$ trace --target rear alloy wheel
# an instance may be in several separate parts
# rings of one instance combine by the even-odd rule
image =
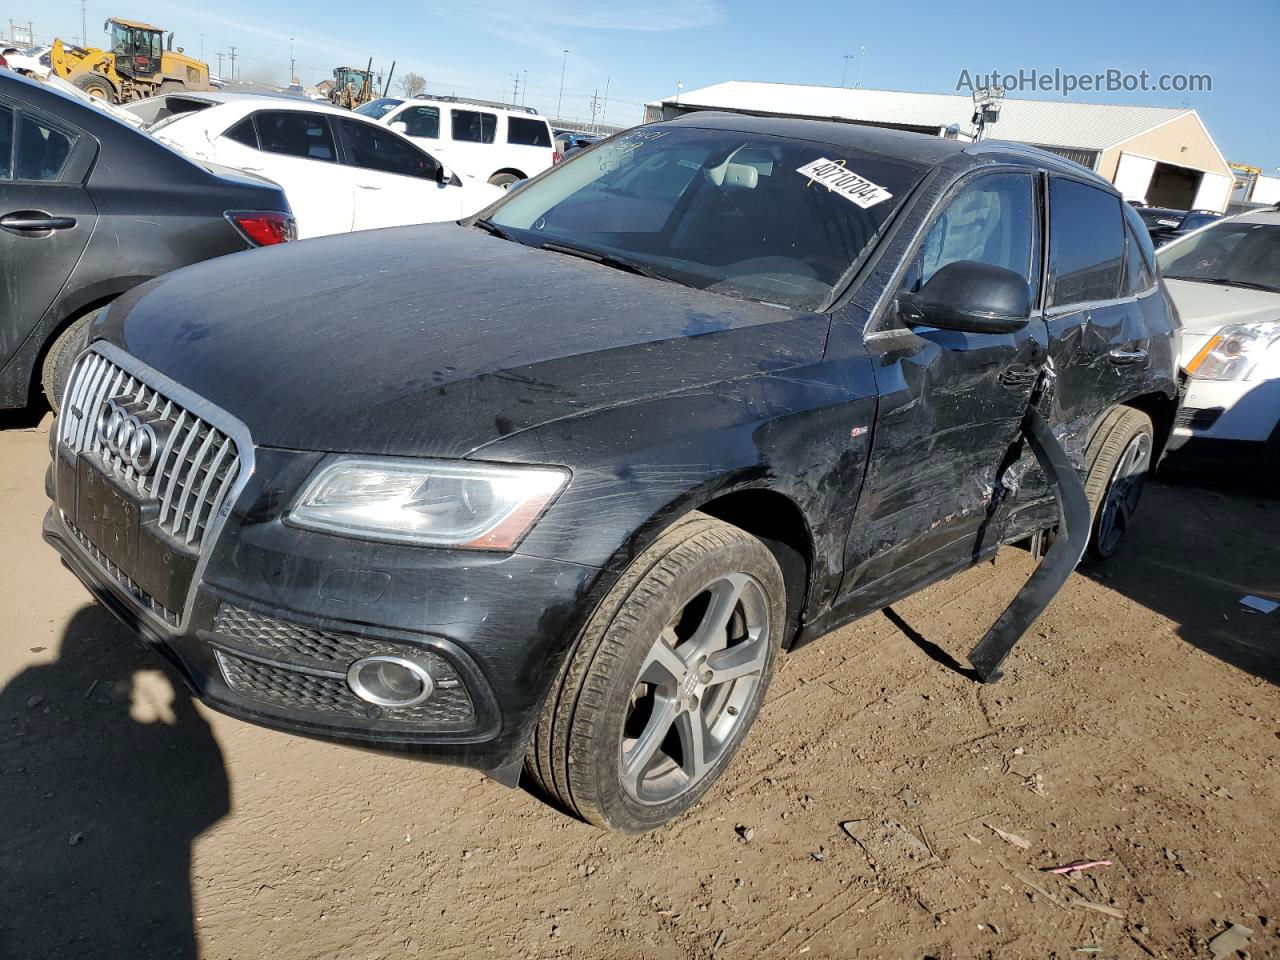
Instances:
[[[526,762],[526,770],[549,797],[572,813],[596,825],[628,833],[658,828],[690,808],[724,771],[755,720],[772,675],[784,623],[785,593],[781,571],[769,548],[748,533],[701,513],[679,522],[633,562],[596,611],[567,660],[540,717]]]
[[[513,184],[518,182],[523,178],[512,173],[503,172],[494,174],[489,178],[488,183],[495,186],[506,188]]]
[[[1154,435],[1152,422],[1146,414],[1128,407],[1118,407],[1107,415],[1091,440],[1087,458],[1090,466],[1086,489],[1094,516],[1088,552],[1093,559],[1107,559],[1115,554],[1131,525],[1148,475],[1153,465]]]

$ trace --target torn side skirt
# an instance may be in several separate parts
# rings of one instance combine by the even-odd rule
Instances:
[[[1054,598],[1084,554],[1091,527],[1091,513],[1083,485],[1066,451],[1033,405],[1027,411],[1022,424],[1022,431],[1055,496],[1058,510],[1058,532],[1040,564],[1013,600],[969,655],[969,660],[983,681],[989,683],[996,682],[1002,675],[1000,667],[1016,643]]]

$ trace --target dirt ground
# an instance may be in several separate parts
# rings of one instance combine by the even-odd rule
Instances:
[[[1280,616],[1242,612],[1241,594],[1280,595],[1280,502],[1273,494],[1165,483],[1149,486],[1137,530],[1119,558],[1076,575],[1011,658],[1003,682],[984,688],[955,666],[1031,570],[1028,555],[1017,550],[785,657],[756,730],[728,773],[696,810],[665,830],[637,838],[606,835],[471,772],[365,753],[247,726],[198,706],[87,594],[40,540],[47,427],[16,418],[0,427],[0,849],[0,958],[353,958],[552,957],[736,958],[777,957],[1210,957],[1207,941],[1235,922],[1253,930],[1247,956],[1280,956],[1280,695]],[[1071,878],[1045,869],[1083,859],[1112,861]]]

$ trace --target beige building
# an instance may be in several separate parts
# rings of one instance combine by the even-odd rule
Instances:
[[[1194,109],[1005,98],[998,121],[988,127],[983,136],[1035,145],[1083,164],[1114,183],[1127,199],[1179,209],[1226,210],[1234,183],[1233,173]],[[973,138],[973,103],[970,95],[928,94],[772,83],[729,81],[646,104],[645,121],[655,121],[703,110],[724,110],[762,116],[806,117],[892,128],[968,140]]]

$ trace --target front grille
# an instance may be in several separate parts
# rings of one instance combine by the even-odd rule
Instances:
[[[1199,409],[1185,408],[1179,409],[1175,418],[1175,427],[1196,430],[1207,430],[1215,424],[1226,410],[1220,407]]]
[[[145,501],[159,502],[157,522],[161,529],[179,543],[198,551],[208,528],[239,477],[241,456],[233,439],[103,355],[92,351],[79,359],[66,388],[59,426],[59,439],[78,455],[96,456],[106,472]],[[105,447],[97,431],[98,416],[108,401],[113,399],[144,417],[165,438],[159,457],[149,475],[142,475],[120,455]]]
[[[336,713],[358,718],[397,721],[457,729],[472,726],[475,716],[473,701],[452,664],[443,657],[415,645],[310,628],[259,614],[224,602],[217,611],[210,637],[228,686],[244,696],[293,709]],[[346,683],[346,672],[353,661],[378,654],[410,658],[425,666],[435,685],[435,692],[423,703],[407,708],[378,708],[357,698]]]
[[[179,614],[170,610],[145,591],[72,524],[68,523],[68,528],[78,542],[107,572],[121,587],[141,605],[170,625],[176,627],[180,621]]]

